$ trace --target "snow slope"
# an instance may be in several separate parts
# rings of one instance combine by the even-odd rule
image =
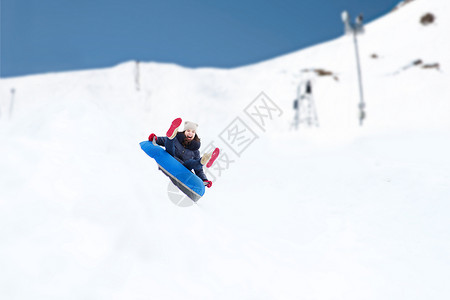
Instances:
[[[358,37],[368,117],[362,128],[358,124],[358,91],[352,39],[348,36],[254,65],[231,69],[189,69],[169,64],[128,62],[112,68],[4,79],[0,80],[0,296],[4,299],[412,299],[449,299],[450,203],[450,56],[450,4],[444,0],[415,0],[366,26],[364,35]],[[215,184],[197,204],[186,207],[175,205],[168,179],[157,170],[155,163],[140,150],[139,142],[146,139],[149,133],[164,134],[173,118],[178,117],[198,122],[204,151],[211,142],[223,149],[222,161],[209,173]],[[292,106],[299,82],[311,78],[320,127],[291,129],[294,113]],[[244,111],[263,92],[279,109],[261,128]],[[237,119],[258,137],[238,155],[236,149],[226,137]],[[434,13],[436,22],[425,26],[418,21],[426,13]],[[315,76],[313,69],[329,70],[335,76]],[[422,68],[437,63],[439,68]]]

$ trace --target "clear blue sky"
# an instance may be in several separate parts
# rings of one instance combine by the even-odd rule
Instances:
[[[400,0],[262,0],[258,1],[242,0],[87,0],[1,0],[0,77],[7,77],[38,73],[108,67],[129,60],[171,62],[190,67],[210,66],[215,67],[233,67],[253,63],[301,49],[343,35],[343,26],[340,16],[343,10],[348,10],[352,18],[362,11],[366,23],[390,11]]]

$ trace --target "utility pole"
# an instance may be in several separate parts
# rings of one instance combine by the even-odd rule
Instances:
[[[9,109],[9,119],[13,118],[12,117],[14,107],[14,103],[15,93],[16,93],[15,88],[12,88],[10,92],[11,92],[10,104]]]
[[[341,16],[345,27],[345,34],[352,34],[355,49],[355,53],[357,68],[358,79],[359,85],[359,91],[360,101],[358,106],[360,111],[359,116],[359,122],[361,127],[366,116],[365,107],[365,103],[363,93],[362,75],[360,63],[358,43],[357,40],[357,35],[364,33],[363,24],[363,15],[361,14],[355,19],[355,23],[351,24],[349,15],[347,11],[343,11]]]
[[[134,75],[135,79],[135,85],[136,91],[140,91],[140,63],[141,62],[137,61],[135,63],[135,77]]]

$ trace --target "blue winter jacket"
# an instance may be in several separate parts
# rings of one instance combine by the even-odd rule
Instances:
[[[175,148],[175,157],[179,162],[183,164],[187,161],[192,159],[196,160],[200,160],[200,153],[199,149],[202,144],[198,141],[193,140],[185,146],[183,146],[183,142],[185,138],[185,134],[182,132],[178,132],[175,138],[174,144]],[[207,178],[202,168],[198,169],[194,169],[195,174],[199,177],[204,181],[208,179]],[[161,146],[165,146],[165,144],[167,137],[157,137],[156,143]]]

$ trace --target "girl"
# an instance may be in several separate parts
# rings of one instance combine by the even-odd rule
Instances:
[[[205,185],[209,188],[212,186],[212,182],[208,180],[203,170],[205,164],[207,168],[211,167],[214,162],[217,158],[219,154],[219,149],[217,148],[211,153],[204,154],[200,159],[200,154],[199,149],[201,145],[200,140],[196,132],[197,130],[198,124],[192,122],[186,121],[184,125],[184,131],[178,133],[178,129],[182,122],[182,118],[177,118],[172,122],[171,126],[167,132],[165,137],[157,137],[153,132],[149,137],[149,141],[154,141],[159,145],[165,147],[166,151],[184,165],[188,170],[193,170],[198,177],[202,179]]]

